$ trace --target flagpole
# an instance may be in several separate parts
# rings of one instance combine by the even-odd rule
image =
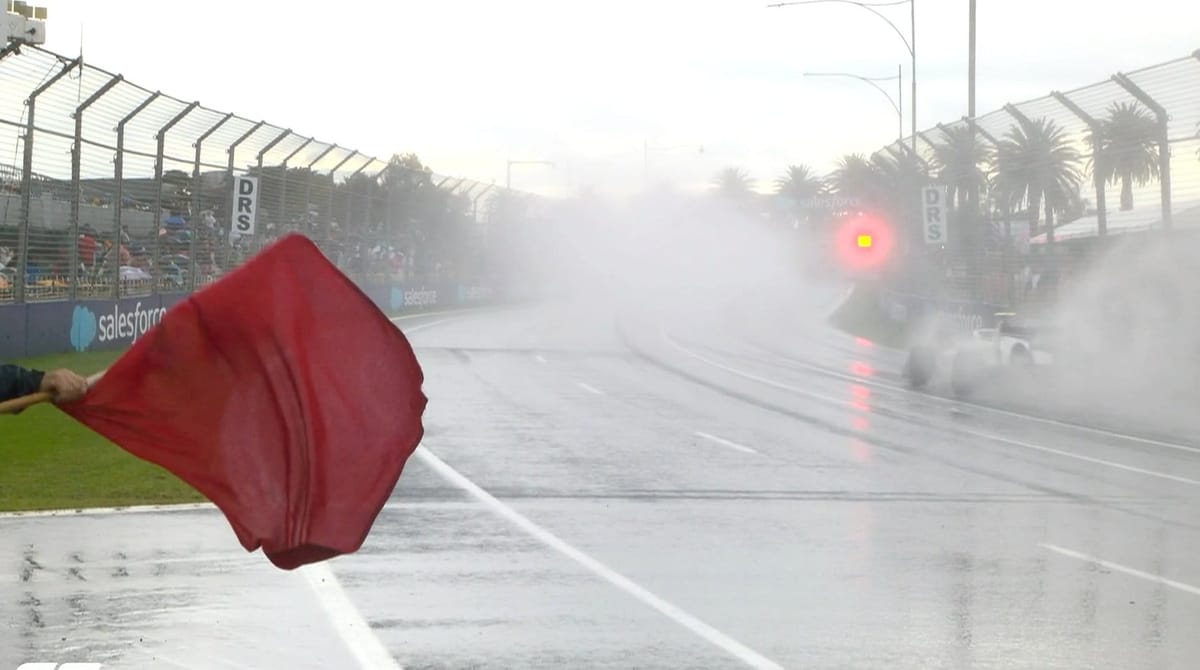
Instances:
[[[51,394],[47,392],[40,392],[19,397],[6,401],[0,402],[0,414],[14,414],[24,410],[34,405],[50,401],[51,399]]]
[[[15,398],[7,401],[0,402],[0,415],[7,414],[15,414],[35,405],[52,401],[52,395],[48,392],[39,392]],[[89,390],[108,371],[104,370],[87,377],[87,383]]]

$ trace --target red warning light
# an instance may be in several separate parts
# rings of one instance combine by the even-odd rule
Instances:
[[[880,269],[889,261],[894,245],[894,235],[890,224],[881,217],[873,214],[863,213],[851,217],[842,222],[838,229],[835,244],[836,251],[843,267],[853,272],[868,272]]]

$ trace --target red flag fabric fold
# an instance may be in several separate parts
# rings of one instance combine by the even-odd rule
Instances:
[[[131,453],[172,471],[212,501],[227,517],[241,544],[250,552],[260,547],[276,566],[287,570],[359,549],[423,435],[422,416],[428,400],[422,391],[423,373],[409,343],[397,327],[304,236],[290,234],[236,270],[175,306],[98,381],[83,401],[62,409]]]

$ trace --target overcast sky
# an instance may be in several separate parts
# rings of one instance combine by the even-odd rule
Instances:
[[[870,153],[897,137],[897,114],[879,92],[848,78],[801,78],[804,71],[838,71],[890,77],[903,65],[905,129],[909,123],[910,58],[902,41],[885,22],[856,6],[831,3],[768,10],[762,0],[427,0],[311,2],[166,3],[159,0],[49,0],[48,48],[72,56],[82,47],[86,61],[152,89],[382,156],[412,150],[440,173],[504,182],[506,159],[555,161],[558,167],[515,166],[512,186],[553,194],[584,185],[617,190],[636,188],[643,180],[643,142],[650,143],[649,177],[682,185],[704,183],[723,166],[741,166],[765,188],[790,163],[809,163],[823,173],[845,152]],[[1200,47],[1200,2],[1153,0],[1109,5],[1085,0],[978,0],[978,112],[1104,79],[1113,74],[1184,56]],[[967,0],[916,0],[919,128],[963,117],[967,104]],[[879,8],[909,36],[909,4]],[[880,83],[895,95],[895,81]]]

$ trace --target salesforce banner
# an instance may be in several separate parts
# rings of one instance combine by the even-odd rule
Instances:
[[[171,307],[187,299],[187,294],[165,294],[135,298],[65,302],[30,303],[23,305],[0,305],[0,360],[59,353],[122,349],[131,345],[157,324]],[[485,304],[498,298],[497,292],[490,286],[449,284],[377,285],[364,286],[363,291],[382,311],[393,314],[424,311]]]
[[[27,355],[37,355],[42,353],[77,352],[125,348],[132,344],[161,320],[166,311],[158,295],[116,300],[90,300],[75,302],[31,303],[26,306],[26,334],[29,350]]]
[[[399,312],[430,311],[436,309],[453,307],[459,304],[458,284],[436,284],[430,285],[420,284],[418,285],[396,285],[391,287],[389,300],[384,309],[394,313]]]

